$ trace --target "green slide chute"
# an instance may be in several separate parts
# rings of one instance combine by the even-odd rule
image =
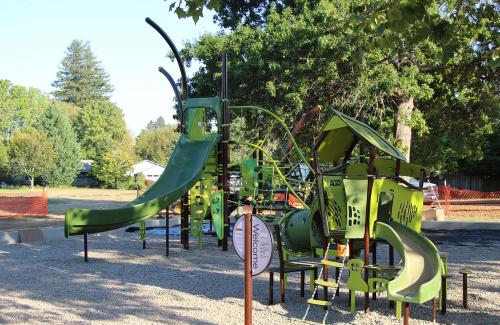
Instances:
[[[202,175],[210,154],[214,149],[219,140],[219,134],[211,134],[202,140],[191,140],[185,135],[181,136],[163,173],[156,183],[140,196],[134,200],[120,208],[104,210],[72,209],[65,212],[65,237],[87,233],[95,233],[107,231],[123,227],[140,222],[156,214],[167,207],[192,188]]]
[[[392,245],[401,257],[404,265],[402,270],[395,279],[389,282],[387,288],[387,292],[389,300],[420,304],[438,296],[441,285],[441,273],[442,263],[437,249],[431,241],[424,236],[409,228],[396,222],[386,223],[380,222],[376,222],[376,238],[380,238],[384,239]]]

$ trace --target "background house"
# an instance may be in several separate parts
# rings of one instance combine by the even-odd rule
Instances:
[[[133,176],[138,175],[136,174],[142,173],[145,177],[146,181],[156,182],[163,172],[165,167],[149,160],[143,160],[133,165],[133,170],[127,174]]]

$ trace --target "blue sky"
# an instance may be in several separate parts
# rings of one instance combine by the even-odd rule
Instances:
[[[161,65],[177,79],[180,75],[177,65],[166,58],[167,46],[161,38],[143,19],[148,16],[158,23],[169,35],[180,50],[184,41],[193,39],[205,33],[218,31],[219,27],[212,22],[212,14],[205,12],[205,17],[200,19],[196,25],[191,19],[179,19],[167,9],[171,1],[151,0],[0,0],[0,79],[7,79],[16,84],[40,89],[49,94],[52,90],[51,84],[55,79],[57,70],[65,50],[73,39],[81,39],[89,42],[94,53],[111,77],[111,83],[115,88],[112,99],[123,111],[129,128],[136,136],[148,121],[162,116],[169,122],[173,123],[172,92],[167,81],[156,69]],[[195,71],[196,64],[188,70],[188,75]]]

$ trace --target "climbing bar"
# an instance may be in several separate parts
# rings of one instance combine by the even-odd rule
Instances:
[[[336,288],[338,287],[338,283],[329,281],[325,281],[320,279],[316,279],[315,282],[315,284],[322,286],[324,286],[332,288]]]
[[[331,261],[329,260],[324,259],[320,261],[322,262],[321,263],[325,265],[334,267],[341,268],[345,265],[344,264],[340,262]]]

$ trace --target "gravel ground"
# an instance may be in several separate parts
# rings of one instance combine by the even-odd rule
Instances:
[[[55,242],[46,242],[0,246],[0,324],[21,323],[37,324],[70,323],[120,323],[146,324],[157,323],[180,324],[243,324],[243,265],[232,249],[222,253],[213,237],[204,236],[204,250],[181,250],[178,240],[171,241],[171,257],[164,258],[164,242],[161,237],[148,238],[148,249],[142,250],[138,235],[120,230],[107,233],[89,236],[90,263],[84,263],[81,237]],[[500,239],[480,242],[468,240],[465,246],[455,238],[447,240],[442,234],[436,238],[440,249],[450,254],[450,273],[456,275],[450,282],[448,313],[444,316],[438,314],[438,322],[462,324],[500,324]],[[283,324],[298,323],[308,305],[299,294],[298,275],[291,275],[286,304],[267,305],[268,274],[264,273],[254,278],[254,324]],[[327,323],[352,324],[399,324],[382,295],[377,301],[370,301],[371,312],[366,315],[362,312],[362,297],[358,294],[358,311],[354,317],[349,312],[346,289],[342,289],[329,312]],[[461,309],[461,278],[456,271],[465,266],[473,270],[469,283],[469,310]],[[420,306],[411,306],[411,324],[432,323],[432,310],[430,302]],[[321,322],[325,310],[312,306],[308,319]],[[381,246],[378,250],[380,263],[384,261],[387,249]],[[279,300],[277,280],[275,286],[275,301]],[[194,239],[190,246],[196,247]]]

